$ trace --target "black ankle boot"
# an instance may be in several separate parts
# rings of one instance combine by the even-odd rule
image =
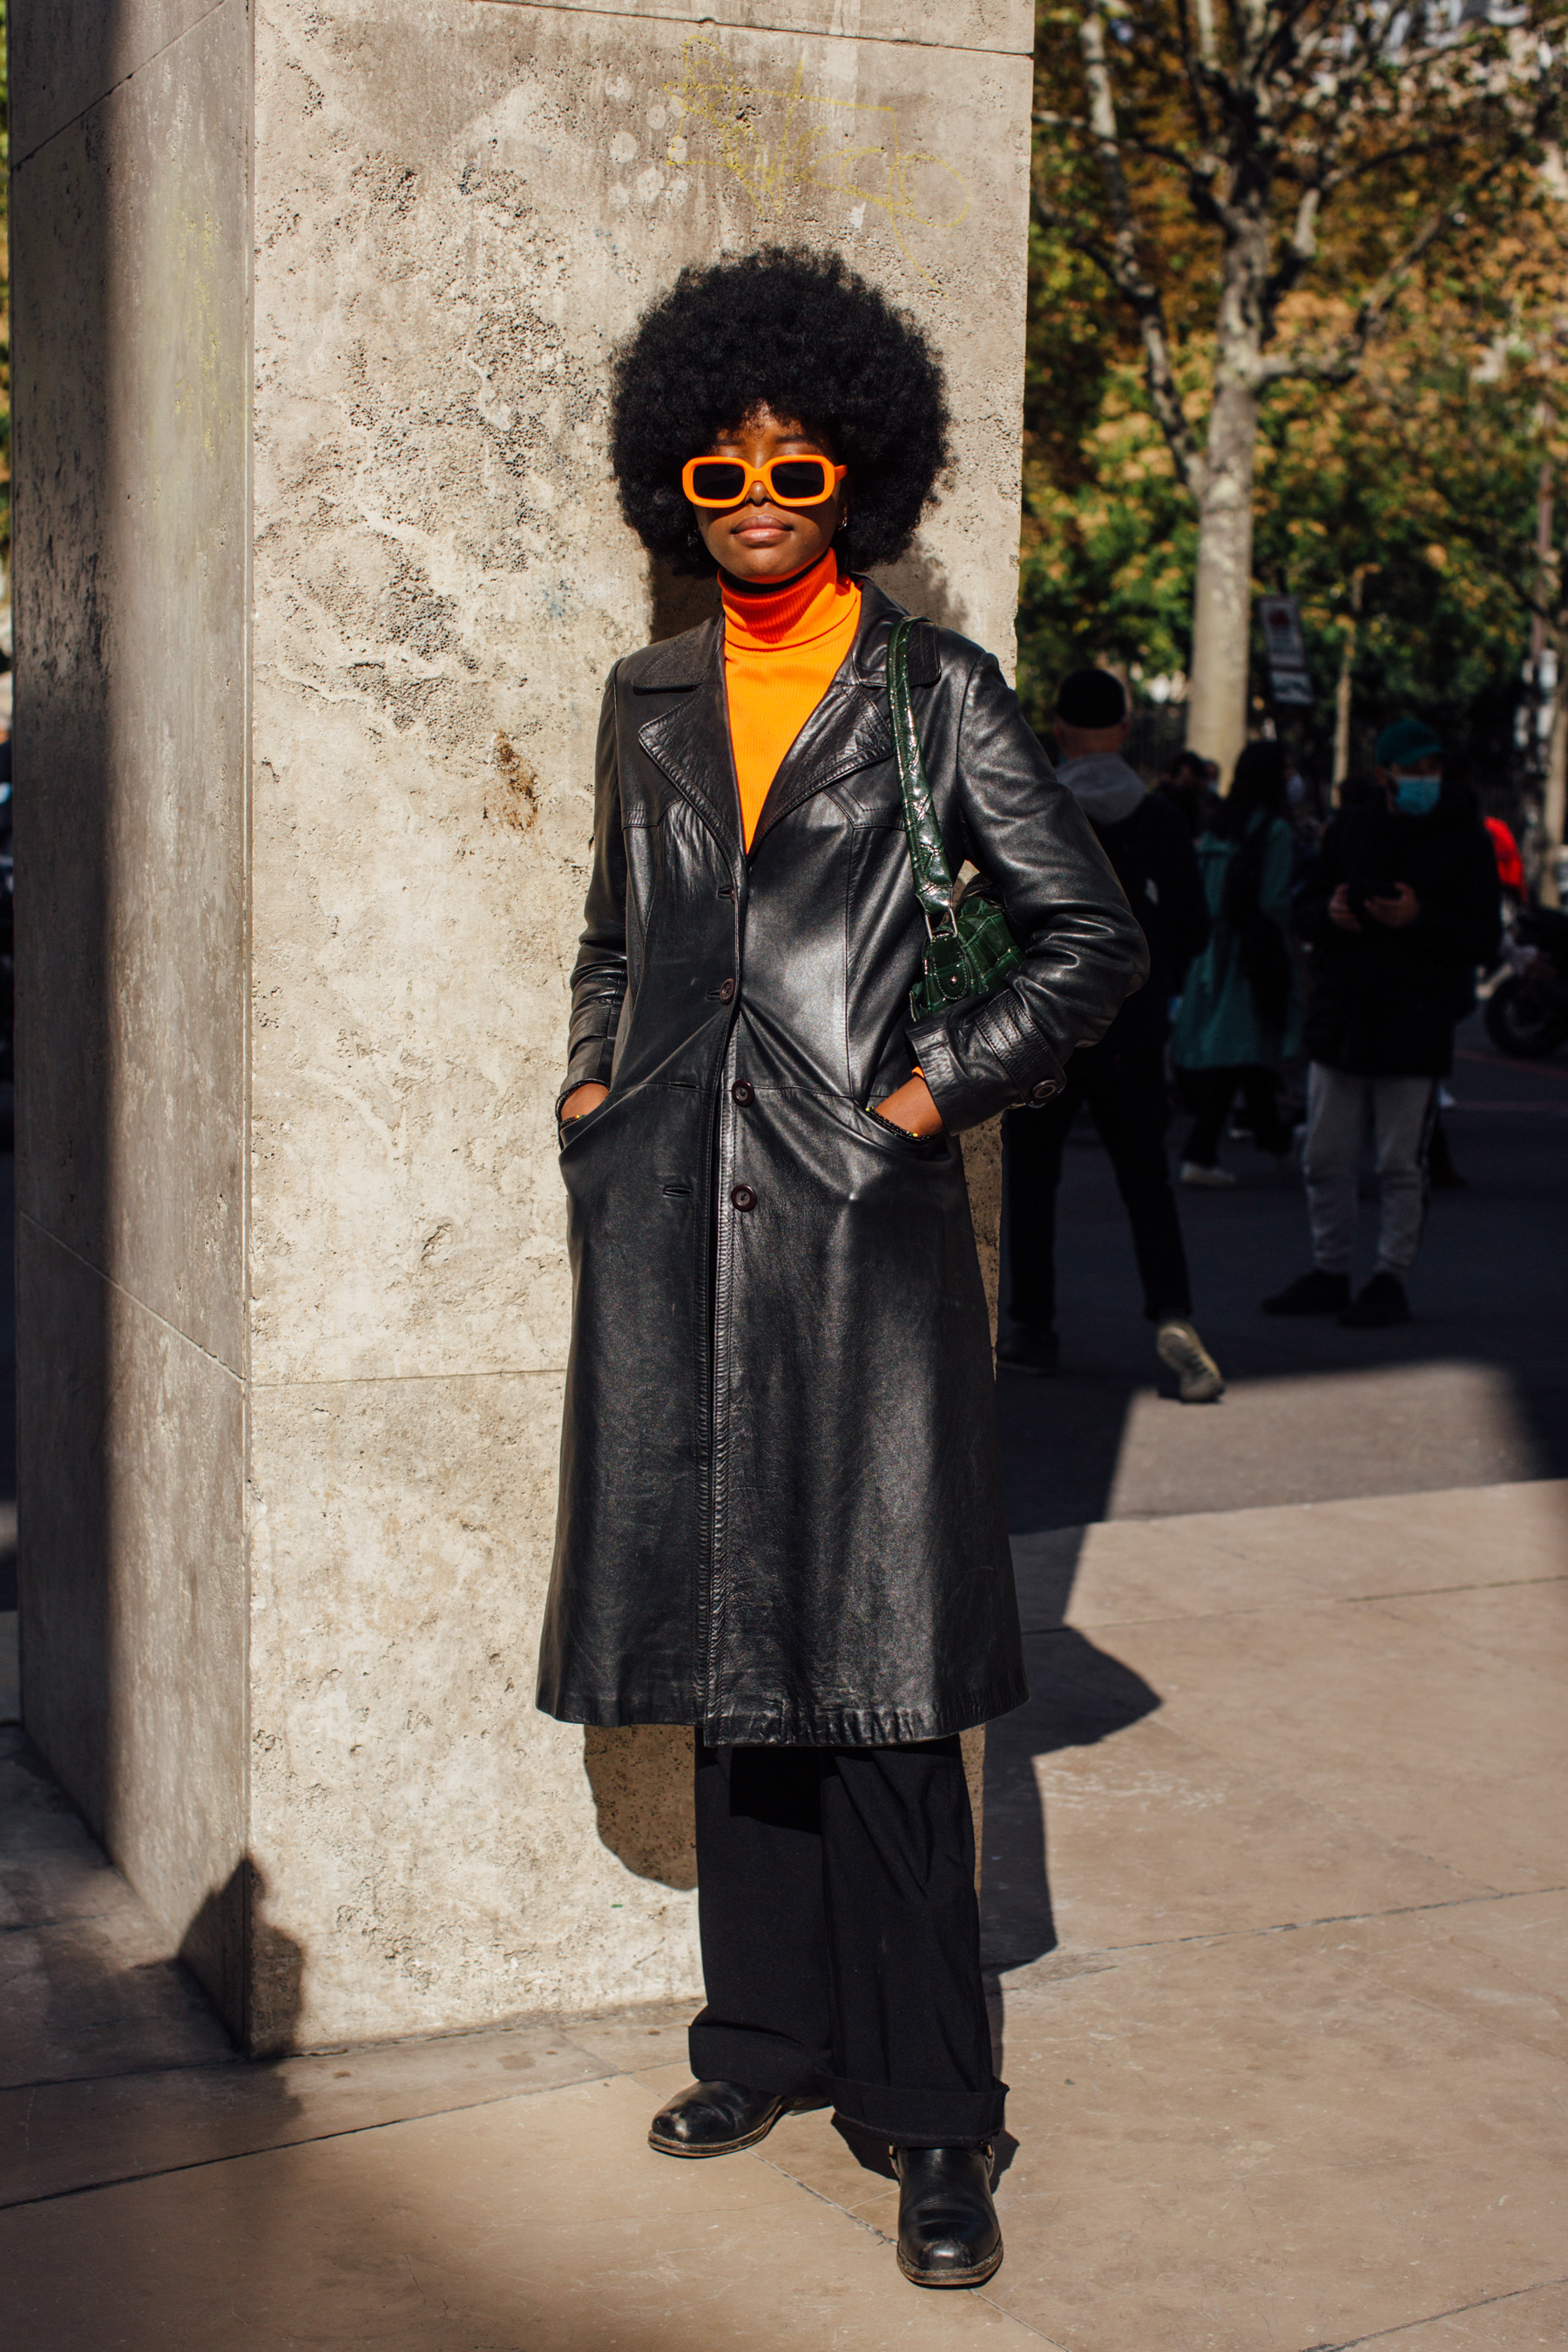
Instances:
[[[989,2279],[1002,2263],[1004,2249],[990,2188],[992,2151],[986,2148],[894,2148],[891,2155],[900,2183],[898,2250],[899,2269],[911,2283],[929,2287],[972,2286]]]
[[[695,2083],[655,2116],[648,2135],[649,2145],[660,2152],[687,2159],[715,2157],[745,2149],[763,2140],[782,2115],[800,2107],[820,2105],[817,2100],[751,2089],[742,2084],[720,2080]]]

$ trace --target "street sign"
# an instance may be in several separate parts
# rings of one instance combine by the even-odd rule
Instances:
[[[1268,669],[1270,698],[1277,705],[1310,708],[1315,699],[1309,665],[1307,648],[1296,598],[1281,595],[1261,597],[1258,606]]]

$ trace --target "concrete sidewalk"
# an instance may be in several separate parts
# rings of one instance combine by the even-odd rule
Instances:
[[[1562,1772],[1568,1735],[1568,1484],[1540,1482],[1062,1528],[1017,1542],[1034,1700],[992,1732],[985,1819],[986,1921],[1013,2134],[999,2152],[1007,2263],[983,2293],[923,2295],[897,2278],[889,2242],[897,2192],[817,2116],[790,2119],[754,2154],[694,2166],[652,2156],[643,2136],[658,2097],[686,2076],[680,2014],[661,2011],[255,2066],[235,2059],[189,1980],[160,1951],[134,1899],[10,1738],[0,1870],[0,2260],[7,2344],[30,2352],[244,2352],[376,2346],[383,2352],[604,2352],[1050,2344],[1084,2352],[1303,2352],[1378,2340],[1408,2352],[1510,2352],[1568,2341],[1568,2216],[1564,2212],[1568,1885]]]

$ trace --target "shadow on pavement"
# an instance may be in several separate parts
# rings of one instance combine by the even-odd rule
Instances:
[[[1563,1237],[1563,1160],[1568,1140],[1568,1061],[1531,1066],[1495,1056],[1476,1021],[1462,1031],[1447,1128],[1465,1187],[1434,1195],[1422,1252],[1410,1285],[1415,1320],[1394,1331],[1348,1332],[1332,1320],[1285,1321],[1263,1316],[1259,1302],[1310,1263],[1299,1168],[1276,1166],[1243,1141],[1226,1140],[1222,1157],[1239,1180],[1234,1191],[1180,1192],[1199,1324],[1231,1383],[1218,1406],[1182,1408],[1142,1315],[1129,1234],[1106,1158],[1087,1123],[1074,1129],[1058,1207],[1061,1370],[1052,1378],[1002,1370],[997,1390],[1011,1529],[1031,1539],[1019,1569],[1031,1699],[988,1730],[983,1878],[984,1947],[989,1969],[1015,1969],[1056,1948],[1057,1936],[1037,1759],[1110,1738],[1161,1704],[1150,1684],[1064,1623],[1084,1528],[1097,1522],[1568,1475],[1568,1370],[1557,1300]],[[1364,1204],[1358,1239],[1357,1278],[1370,1274],[1376,1210]]]

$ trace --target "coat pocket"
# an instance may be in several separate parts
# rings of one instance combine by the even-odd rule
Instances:
[[[854,1106],[857,1133],[873,1147],[891,1154],[924,1160],[942,1160],[951,1157],[951,1140],[945,1128],[930,1137],[917,1138],[876,1115],[870,1106]]]

